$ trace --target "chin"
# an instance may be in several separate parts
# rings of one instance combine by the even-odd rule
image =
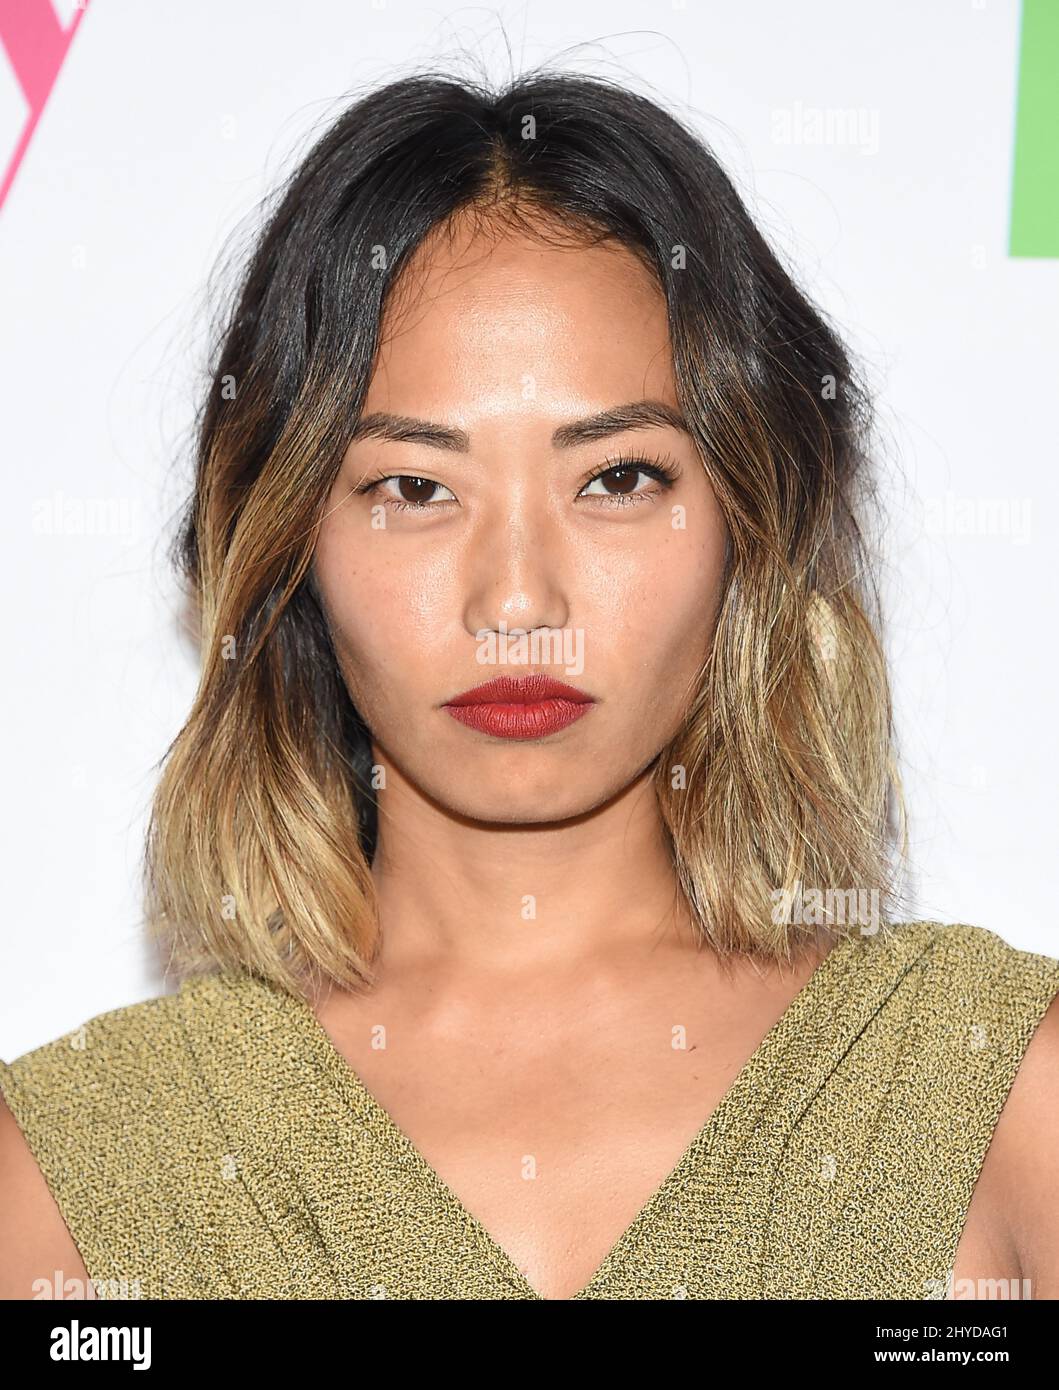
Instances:
[[[427,789],[437,802],[450,812],[484,824],[513,825],[542,825],[570,820],[595,810],[623,789],[628,782],[623,778],[614,783],[601,781],[599,767],[584,767],[577,761],[568,760],[534,774],[527,766],[483,769],[478,776],[470,765],[458,781]]]

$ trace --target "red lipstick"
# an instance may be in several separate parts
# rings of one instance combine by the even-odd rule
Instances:
[[[482,733],[509,739],[538,739],[555,733],[571,724],[588,712],[595,699],[584,692],[541,673],[534,673],[517,677],[501,676],[452,698],[442,707],[453,717],[463,724]]]

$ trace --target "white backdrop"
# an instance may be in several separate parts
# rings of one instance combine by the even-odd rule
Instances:
[[[189,481],[188,432],[204,347],[205,280],[225,241],[352,93],[469,50],[498,78],[554,58],[567,68],[618,77],[668,103],[705,133],[769,237],[868,364],[884,433],[881,469],[891,513],[885,590],[918,896],[915,915],[984,925],[1020,947],[1059,956],[1048,874],[1057,830],[1053,550],[1046,532],[1056,505],[1054,408],[1059,370],[1059,261],[1007,255],[1019,26],[1018,0],[751,0],[665,4],[547,0],[480,8],[449,3],[245,0],[92,0],[0,212],[3,492],[7,674],[3,683],[5,908],[0,996],[0,1057],[8,1060],[101,1012],[165,990],[140,933],[139,864],[155,765],[184,720],[197,675],[165,551]],[[0,137],[5,162],[26,119],[24,97],[0,51]],[[61,24],[73,18],[74,0],[55,0]]]

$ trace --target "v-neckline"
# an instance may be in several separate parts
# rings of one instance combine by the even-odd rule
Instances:
[[[673,1166],[610,1247],[586,1284],[565,1299],[548,1299],[532,1285],[502,1245],[472,1213],[375,1096],[340,1051],[307,1001],[299,996],[286,995],[302,1025],[302,1030],[316,1060],[353,1113],[370,1115],[376,1129],[415,1176],[426,1183],[449,1214],[477,1240],[483,1254],[523,1299],[539,1301],[577,1301],[587,1299],[658,1208],[680,1191],[684,1181],[704,1153],[711,1149],[730,1112],[753,1088],[796,1031],[839,962],[862,938],[855,934],[839,937],[762,1039]]]

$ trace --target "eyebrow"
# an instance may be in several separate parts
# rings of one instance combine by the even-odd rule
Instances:
[[[568,448],[600,440],[625,431],[646,428],[672,428],[690,435],[687,422],[679,410],[662,401],[643,400],[619,406],[561,425],[552,434],[552,445],[558,448]],[[367,438],[416,443],[447,451],[465,453],[471,450],[470,434],[461,429],[448,427],[418,418],[383,412],[375,412],[361,418],[355,425],[352,436],[354,440]]]

